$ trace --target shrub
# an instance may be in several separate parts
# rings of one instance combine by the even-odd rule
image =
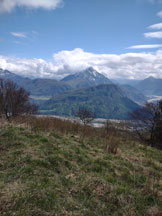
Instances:
[[[21,115],[33,114],[37,112],[38,108],[39,107],[35,104],[31,104],[29,101],[29,95],[30,95],[25,89],[20,87],[15,83],[13,81],[0,79],[0,114],[2,115],[4,114],[9,121],[9,119],[10,116],[16,116]]]
[[[136,131],[141,140],[153,147],[156,147],[162,149],[162,101],[159,101],[159,102],[155,104],[153,103],[148,103],[143,107],[133,112],[131,115],[135,121],[136,129]]]

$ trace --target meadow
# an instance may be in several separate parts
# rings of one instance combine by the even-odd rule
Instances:
[[[46,118],[25,117],[17,118],[9,122],[3,119],[0,122],[0,215],[13,216],[84,216],[112,216],[146,216],[162,216],[162,151],[145,145],[140,142],[133,133],[125,131],[119,130],[110,125],[98,129],[65,120],[54,118]]]

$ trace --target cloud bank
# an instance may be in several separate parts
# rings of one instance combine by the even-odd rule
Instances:
[[[53,62],[48,62],[42,59],[23,59],[10,57],[0,56],[0,68],[5,69],[20,75],[36,78],[36,77],[47,78],[53,78],[60,79],[68,75],[82,70],[88,67],[92,66],[101,73],[112,79],[116,78],[137,79],[143,79],[149,76],[153,76],[162,78],[162,49],[154,53],[127,53],[119,55],[111,54],[96,54],[85,51],[79,48],[70,51],[62,51],[57,53],[53,55]]]
[[[10,12],[17,7],[24,7],[32,9],[36,9],[40,8],[48,10],[53,10],[60,6],[62,2],[62,0],[0,0],[0,13]]]

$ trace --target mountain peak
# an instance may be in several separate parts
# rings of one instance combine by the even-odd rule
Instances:
[[[93,67],[89,67],[85,70],[92,72],[95,70]]]
[[[68,76],[61,80],[71,85],[72,87],[77,88],[83,88],[87,87],[96,86],[102,84],[108,84],[112,83],[108,78],[98,72],[92,67],[88,67],[88,68],[84,70],[69,76]]]
[[[0,77],[7,76],[5,75],[10,75],[12,73],[7,70],[3,70],[1,67],[0,70]]]
[[[156,78],[152,76],[150,76],[145,79],[147,80],[155,80]]]
[[[93,67],[88,67],[88,68],[81,72],[81,73],[85,73],[91,75],[91,76],[95,76],[96,78],[97,74],[99,77],[100,73],[96,71]]]
[[[95,72],[93,71],[97,72],[93,67],[89,67],[84,70],[86,72]]]

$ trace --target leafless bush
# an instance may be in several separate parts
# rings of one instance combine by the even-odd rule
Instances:
[[[25,89],[21,88],[15,83],[9,80],[6,80],[0,79],[0,113],[1,115],[5,115],[8,120],[9,120],[10,117],[14,117],[20,115],[24,115],[36,113],[38,109],[37,105],[29,103],[29,94]]]
[[[151,103],[148,103],[143,107],[135,111],[131,114],[132,118],[135,120],[136,130],[137,133],[140,139],[144,142],[152,146],[152,147],[156,147],[162,149],[162,101],[159,101],[159,102],[155,104]]]
[[[95,117],[95,115],[92,111],[85,107],[79,107],[79,109],[77,113],[76,112],[76,116],[80,118],[80,119],[84,125],[88,125],[91,121],[92,123],[92,121]]]

